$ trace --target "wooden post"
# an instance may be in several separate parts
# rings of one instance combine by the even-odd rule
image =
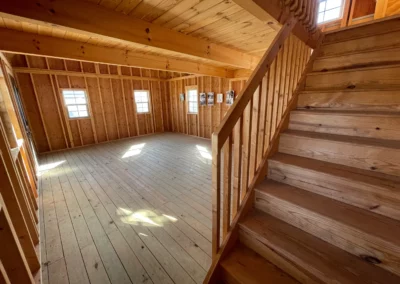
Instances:
[[[5,261],[1,263],[6,273],[6,277],[10,280],[11,283],[34,283],[34,281],[23,251],[19,242],[18,237],[13,227],[11,219],[0,193],[0,242],[2,245],[0,251],[0,259]]]

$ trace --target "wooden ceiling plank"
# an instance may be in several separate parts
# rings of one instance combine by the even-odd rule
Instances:
[[[230,28],[234,29],[244,21],[253,19],[252,18],[252,16],[247,12],[243,10],[241,10],[236,13],[232,14],[228,17],[221,18],[220,20],[213,23],[209,25],[203,27],[197,30],[190,33],[189,34],[189,35],[196,36],[202,36],[206,35],[208,36],[212,34],[212,32],[221,31],[219,30],[224,31]]]
[[[171,20],[193,6],[201,2],[203,0],[184,0],[179,3],[167,11],[159,17],[153,21],[153,23],[159,25],[163,25],[167,22]]]
[[[121,49],[103,47],[86,44],[75,41],[27,33],[1,28],[0,29],[0,38],[7,38],[7,41],[0,41],[0,51],[52,57],[59,58],[65,58],[84,61],[97,62],[120,65],[139,67],[160,70],[184,72],[195,74],[200,74],[221,77],[231,77],[234,73],[227,69],[199,63],[192,62],[184,60],[180,60],[158,56],[142,54]]]
[[[203,21],[198,21],[192,24],[189,23],[192,21],[188,21],[188,26],[184,27],[180,27],[178,31],[188,34],[199,29],[203,27],[211,24],[225,17],[228,17],[237,12],[243,9],[237,5],[234,5],[227,9],[214,15],[211,15],[207,18],[201,20]]]
[[[100,5],[109,9],[114,9],[120,4],[122,0],[102,0],[99,2],[99,6]],[[90,1],[93,2],[95,1]]]
[[[142,0],[144,1],[140,2],[130,14],[131,15],[139,19],[143,19],[143,18],[148,12],[152,10],[162,2],[162,0]]]
[[[118,12],[122,13],[126,15],[128,15],[134,10],[137,5],[139,5],[142,0],[122,0],[122,1],[115,9],[116,12]]]
[[[254,16],[264,22],[268,24],[272,16],[273,19],[281,24],[284,24],[290,16],[289,8],[282,7],[282,0],[267,0],[269,1],[261,0],[232,0],[237,4]],[[312,48],[315,48],[318,39],[320,35],[320,31],[318,30],[311,34],[299,20],[292,32],[300,39]]]
[[[159,5],[155,7],[156,8],[148,12],[148,13],[143,19],[148,22],[152,22],[159,17],[183,1],[184,0],[163,0]]]
[[[42,4],[37,5],[36,1],[26,0],[15,0],[13,1],[7,1],[0,6],[0,16],[15,18],[21,18],[28,22],[37,24],[50,23],[58,25],[64,29],[75,31],[89,35],[98,35],[102,37],[113,38],[125,41],[137,43],[158,48],[186,54],[219,62],[223,62],[232,66],[249,69],[253,68],[257,63],[259,58],[248,55],[240,51],[209,42],[209,41],[193,37],[152,24],[139,19],[123,15],[88,2],[75,0],[61,0],[55,1],[47,0],[43,0]]]
[[[240,11],[242,12],[237,13],[226,19],[222,19],[221,23],[219,24],[215,23],[215,27],[211,28],[209,27],[205,27],[206,32],[202,31],[203,36],[207,36],[207,38],[214,38],[229,32],[240,30],[252,25],[251,21],[255,18],[254,17],[245,11]],[[198,31],[193,34],[198,35]]]
[[[191,18],[212,8],[214,8],[214,6],[218,4],[223,0],[203,0],[203,1],[183,12],[182,14],[178,15],[174,18],[163,25],[163,27],[167,28],[172,29],[182,23],[183,23]]]
[[[193,15],[183,21],[179,24],[172,27],[173,30],[180,31],[184,28],[197,23],[200,23],[209,18],[223,13],[223,12],[232,7],[236,7],[241,8],[237,5],[231,2],[222,1],[222,2],[215,4],[212,6],[202,11],[198,11]]]

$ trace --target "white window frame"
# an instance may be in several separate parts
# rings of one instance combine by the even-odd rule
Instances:
[[[325,16],[326,11],[329,11],[337,8],[340,7],[340,12],[338,17],[333,19],[328,20],[317,23],[319,25],[320,25],[332,22],[337,21],[343,18],[344,7],[346,3],[347,0],[341,0],[341,5],[333,8],[328,9],[328,10],[326,9],[326,5],[328,0],[320,0],[318,4],[317,19],[318,22],[319,15],[322,13],[324,13],[324,18]],[[320,8],[321,2],[325,2],[325,9],[322,11],[320,11]]]
[[[88,96],[87,91],[86,89],[70,88],[63,88],[62,90],[61,88],[61,93],[63,100],[64,106],[66,110],[67,116],[69,120],[86,119],[90,118],[91,115],[90,110],[90,104]],[[64,91],[73,91],[71,92],[79,91],[83,91],[83,92],[85,96],[86,103],[67,103],[64,93]],[[86,108],[87,116],[83,116],[73,117],[70,116],[69,106],[77,106],[78,115],[80,111],[78,107],[83,105],[87,107]]]
[[[198,114],[199,110],[199,94],[197,86],[186,86],[186,90],[187,106],[187,113],[190,114]],[[189,91],[192,91],[195,90],[197,94],[196,95],[196,100],[191,100],[190,96],[189,95]],[[191,103],[195,103],[197,107],[196,108],[197,111],[196,112],[192,111],[190,111],[190,107]]]
[[[134,90],[133,93],[133,98],[136,108],[137,115],[138,114],[147,114],[151,113],[150,95],[150,91],[148,90]],[[135,92],[146,92],[147,94],[147,102],[137,102],[136,99]],[[137,106],[140,104],[147,104],[147,108],[148,110],[147,112],[141,111],[139,111],[139,107]]]

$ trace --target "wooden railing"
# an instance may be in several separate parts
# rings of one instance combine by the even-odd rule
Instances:
[[[212,210],[213,214],[213,236],[212,251],[214,258],[219,252],[222,244],[226,239],[232,228],[232,223],[257,181],[265,175],[266,158],[271,147],[271,142],[278,130],[282,118],[287,110],[304,69],[312,51],[307,45],[291,33],[298,20],[293,17],[283,26],[252,75],[221,123],[218,129],[212,135],[212,162],[213,198]]]

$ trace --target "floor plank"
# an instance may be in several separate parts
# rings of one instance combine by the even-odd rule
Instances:
[[[48,153],[40,157],[40,200],[43,236],[42,261],[45,265],[42,271],[49,283],[202,283],[211,262],[211,156],[210,141],[180,134],[164,133],[148,136],[144,136],[60,152]]]

